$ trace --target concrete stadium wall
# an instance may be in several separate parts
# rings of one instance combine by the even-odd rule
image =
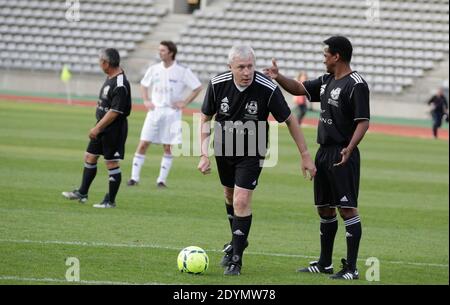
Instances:
[[[14,92],[17,94],[31,95],[35,94],[40,96],[51,95],[60,95],[64,96],[67,92],[66,85],[59,79],[59,73],[51,72],[34,72],[7,70],[0,70],[0,92]],[[371,100],[371,114],[375,116],[379,116],[395,118],[410,118],[425,119],[429,118],[429,108],[425,101],[422,103],[405,103],[400,97],[392,96],[382,96],[372,95]],[[100,88],[106,78],[102,74],[94,75],[79,75],[75,74],[69,84],[70,92],[72,98],[81,98],[85,97],[94,99],[98,96]],[[132,94],[135,100],[140,98],[138,82],[131,82]],[[204,92],[202,92],[194,103],[201,104],[204,96]],[[285,92],[285,96],[288,103],[292,103],[292,96]],[[320,106],[316,103],[312,104],[313,109],[318,110]],[[205,89],[208,84],[204,84]]]

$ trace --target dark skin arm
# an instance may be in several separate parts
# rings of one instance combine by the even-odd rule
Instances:
[[[304,87],[304,86],[294,79],[291,79],[286,77],[280,73],[275,59],[272,59],[272,66],[268,68],[263,69],[264,74],[269,77],[277,81],[280,86],[285,90],[291,94],[297,96],[306,95],[306,91]]]
[[[348,146],[342,149],[341,153],[342,157],[341,161],[338,163],[334,164],[334,166],[340,166],[346,163],[355,147],[359,144],[365,135],[369,127],[369,121],[367,120],[362,120],[360,121],[359,121],[351,140]]]

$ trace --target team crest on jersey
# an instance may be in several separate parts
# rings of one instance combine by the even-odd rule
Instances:
[[[109,84],[108,86],[104,87],[102,95],[103,98],[107,98],[108,93],[110,89],[110,88]]]
[[[230,108],[228,103],[222,103],[220,107],[221,111],[221,112],[226,113],[229,111],[229,107]]]
[[[331,98],[332,99],[328,99],[328,104],[332,105],[336,107],[339,107],[339,101],[338,101],[341,90],[342,89],[338,87],[338,88],[333,89],[330,94]]]
[[[248,102],[245,108],[249,114],[254,115],[256,115],[258,112],[258,105],[256,101],[251,101],[249,102]]]
[[[338,88],[333,89],[330,94],[332,99],[334,100],[338,100],[339,99],[340,91],[341,93],[341,88],[338,87]]]
[[[321,84],[320,92],[320,96],[322,96],[325,92],[327,85],[328,84],[323,84],[322,86]]]

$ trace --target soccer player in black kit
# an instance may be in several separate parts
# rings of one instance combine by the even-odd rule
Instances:
[[[229,53],[228,63],[230,71],[222,73],[211,79],[207,90],[202,108],[201,123],[201,154],[198,168],[201,173],[207,174],[211,171],[208,150],[210,131],[210,122],[215,115],[214,144],[215,158],[220,179],[224,189],[225,205],[229,220],[232,236],[232,241],[224,247],[225,254],[220,264],[225,268],[224,275],[240,275],[244,250],[248,245],[248,237],[252,220],[251,201],[253,191],[256,187],[266,153],[268,130],[268,117],[270,112],[279,123],[285,122],[302,158],[301,168],[305,178],[308,171],[311,179],[315,176],[316,169],[307,148],[304,137],[279,88],[268,78],[261,73],[255,71],[255,55],[253,49],[248,46],[234,46]]]
[[[132,101],[131,96],[130,85],[120,65],[120,55],[116,49],[105,49],[100,52],[99,64],[107,78],[101,89],[96,111],[96,115],[97,123],[89,132],[90,141],[87,148],[85,156],[85,162],[81,186],[74,191],[61,193],[66,198],[72,200],[77,200],[82,203],[87,202],[89,188],[95,177],[97,172],[97,162],[100,155],[103,155],[109,174],[109,190],[101,203],[93,205],[97,208],[113,208],[116,206],[115,199],[121,183],[121,173],[119,160],[123,160],[125,152],[125,146],[128,130],[128,125],[127,118],[130,114]]]
[[[315,202],[320,218],[320,229],[321,251],[319,260],[311,263],[307,268],[298,269],[299,272],[320,273],[333,274],[332,257],[333,245],[338,225],[336,215],[336,207],[345,223],[347,248],[347,259],[342,259],[342,269],[330,278],[351,280],[358,279],[357,262],[358,250],[362,232],[360,218],[357,210],[360,175],[360,154],[357,146],[363,138],[369,127],[370,112],[369,103],[369,89],[367,84],[358,72],[352,70],[350,66],[353,49],[351,43],[347,38],[340,36],[334,36],[324,41],[324,62],[328,73],[314,80],[299,83],[286,77],[279,73],[275,60],[273,60],[273,66],[264,70],[266,75],[276,80],[285,90],[294,95],[306,95],[311,102],[321,102],[321,110],[317,140],[320,146],[315,159],[317,171],[314,181],[314,190]]]

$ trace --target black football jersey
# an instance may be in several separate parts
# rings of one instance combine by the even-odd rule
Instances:
[[[112,78],[107,78],[104,83],[100,91],[100,93],[96,111],[96,118],[98,123],[110,109],[120,114],[110,125],[105,128],[104,133],[111,129],[116,125],[120,125],[123,120],[130,114],[132,101],[131,100],[131,94],[130,85],[124,73],[123,72]]]
[[[368,85],[362,77],[355,71],[340,79],[336,80],[333,74],[325,74],[317,79],[303,82],[308,98],[312,102],[321,102],[321,111],[318,128],[317,142],[322,145],[348,145],[356,128],[357,122],[361,120],[370,120],[369,91]]]
[[[270,113],[279,122],[283,122],[287,120],[291,113],[287,103],[280,89],[269,79],[263,74],[259,72],[255,72],[253,81],[246,89],[241,92],[235,84],[232,73],[233,72],[229,71],[220,74],[210,80],[202,107],[202,112],[206,115],[215,116],[214,146],[216,155],[235,156],[265,156],[268,140],[268,118]]]

